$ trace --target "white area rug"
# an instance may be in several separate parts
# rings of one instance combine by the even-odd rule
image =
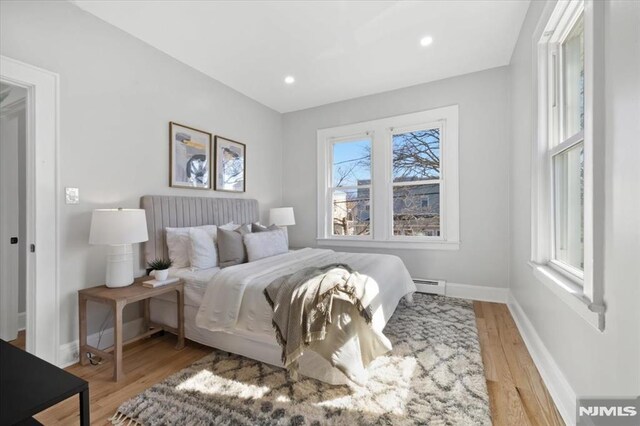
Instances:
[[[145,425],[409,425],[419,424],[440,425],[491,425],[490,410],[472,302],[416,293],[412,306],[402,301],[384,331],[393,344],[392,352],[375,360],[370,367],[370,378],[367,386],[333,386],[311,379],[289,380],[285,370],[246,358],[217,351],[122,404],[112,422],[127,424],[132,421]]]

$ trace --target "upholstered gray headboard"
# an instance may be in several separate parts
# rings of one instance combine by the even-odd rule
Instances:
[[[250,199],[220,198],[173,196],[160,196],[146,195],[141,198],[141,206],[146,212],[146,216],[149,239],[144,245],[145,259],[148,262],[161,257],[168,258],[168,251],[165,240],[165,227],[185,227],[205,225],[220,225],[232,222],[240,224],[251,223],[259,221],[258,200]]]

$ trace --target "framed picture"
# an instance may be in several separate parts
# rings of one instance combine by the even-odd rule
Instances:
[[[210,174],[211,166],[211,157],[212,135],[213,134],[172,122],[170,122],[169,130],[170,142],[170,187],[176,187],[202,189],[211,189],[211,184]]]
[[[221,191],[240,192],[245,192],[246,164],[246,145],[220,136],[215,136],[215,190]]]

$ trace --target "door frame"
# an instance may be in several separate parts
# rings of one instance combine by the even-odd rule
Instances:
[[[26,350],[51,363],[58,366],[59,350],[59,246],[59,211],[58,194],[59,182],[57,165],[58,161],[59,125],[59,75],[55,73],[0,55],[0,80],[27,89],[26,108],[27,127],[26,138],[27,180],[26,184],[27,244],[26,262],[27,266],[26,283]],[[35,253],[28,249],[35,244]]]

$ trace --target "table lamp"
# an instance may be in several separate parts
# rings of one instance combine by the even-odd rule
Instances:
[[[132,244],[147,241],[148,236],[145,211],[141,209],[119,209],[97,209],[93,211],[90,232],[89,243],[97,245],[109,245],[107,260],[106,283],[107,287],[124,287],[133,283],[133,261]]]
[[[287,226],[295,225],[294,211],[292,207],[282,207],[280,208],[274,208],[270,209],[270,214],[269,223],[274,224],[284,229],[288,242],[288,235]]]

